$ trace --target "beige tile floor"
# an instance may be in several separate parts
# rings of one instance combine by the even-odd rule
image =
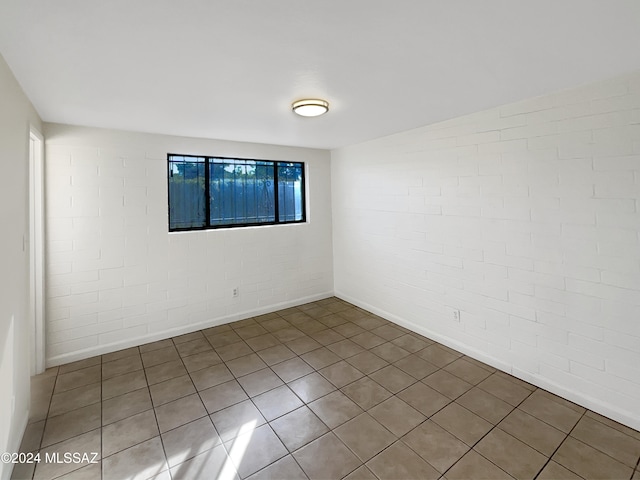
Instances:
[[[21,447],[23,452],[58,453],[98,453],[98,463],[44,463],[16,466],[13,479],[279,479],[581,479],[640,479],[640,433],[601,416],[335,298],[329,299],[65,365],[33,378],[32,416]]]

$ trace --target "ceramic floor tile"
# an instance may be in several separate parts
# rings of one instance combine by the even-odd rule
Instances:
[[[143,353],[141,354],[143,366],[147,368],[164,363],[171,361],[179,360],[180,358],[177,349],[173,346],[168,347]]]
[[[284,384],[282,381],[270,368],[266,368],[239,378],[237,380],[241,385],[247,394],[251,397],[256,396]]]
[[[276,315],[276,317],[270,319],[265,321],[261,322],[261,325],[267,330],[272,333],[279,330],[286,328],[291,327],[291,324],[282,318]]]
[[[271,334],[265,334],[250,338],[245,340],[245,342],[253,351],[257,352],[265,349],[271,347],[281,344],[279,340]]]
[[[93,480],[101,478],[102,465],[100,461],[92,464],[85,466],[79,469],[56,478],[56,480]]]
[[[370,374],[390,364],[385,360],[368,351],[365,351],[361,353],[346,359],[347,362],[352,365],[366,375]]]
[[[587,411],[584,415],[617,430],[639,440],[640,440],[640,431],[636,430],[605,417],[592,411]]]
[[[243,339],[231,330],[227,331],[223,331],[217,332],[211,335],[205,333],[205,335],[210,344],[216,349],[220,347],[238,342]]]
[[[267,348],[258,352],[258,354],[265,363],[270,366],[288,360],[297,356],[296,354],[284,345],[278,345],[271,347]]]
[[[363,377],[365,375],[345,361],[341,361],[319,370],[319,373],[338,388],[340,388],[353,382]]]
[[[433,344],[416,353],[417,355],[430,363],[435,365],[441,368],[456,360],[459,356],[442,347],[441,345],[437,344]]]
[[[108,362],[102,364],[102,380],[106,380],[114,377],[142,369],[143,365],[139,355],[135,355]]]
[[[513,477],[479,454],[471,450],[446,473],[446,480],[513,480]]]
[[[89,460],[93,459],[94,455],[97,455],[97,460],[101,460],[101,431],[99,428],[83,434],[73,437],[67,440],[42,449],[40,452],[42,457],[57,455],[62,459],[67,452],[77,452],[82,455],[87,454]],[[88,465],[88,463],[41,462],[36,465],[34,477],[34,480],[49,480],[73,471]]]
[[[471,447],[493,428],[491,424],[477,415],[469,411],[455,403],[452,403],[447,406],[431,417],[433,421]]]
[[[526,413],[519,409],[514,409],[498,426],[499,428],[532,447],[546,456],[550,456],[562,442],[566,438],[566,434],[542,421]]]
[[[327,346],[328,349],[340,357],[346,359],[355,355],[361,353],[365,351],[361,346],[355,343],[348,339],[345,339]]]
[[[411,353],[415,353],[425,348],[430,345],[430,344],[418,338],[411,334],[405,334],[390,341],[398,346]]]
[[[513,406],[478,388],[475,387],[470,390],[456,399],[456,402],[490,422],[496,425],[513,410]]]
[[[401,440],[411,448],[430,464],[436,468],[439,472],[443,473],[459,460],[469,449],[470,447],[436,424],[431,421],[426,421],[411,431],[401,439]]]
[[[350,340],[357,344],[366,349],[370,349],[387,342],[386,340],[368,331],[363,332],[350,338]]]
[[[640,458],[640,440],[636,439],[584,415],[571,432],[571,436],[593,447],[630,467],[635,468]]]
[[[439,392],[451,399],[455,399],[473,387],[472,385],[443,370],[440,370],[424,378],[422,382]]]
[[[309,479],[291,455],[287,455],[279,460],[254,474],[248,477],[248,480],[307,480]]]
[[[211,421],[207,416],[186,424],[162,434],[162,440],[166,454],[168,465],[173,467],[186,461],[204,452],[222,444],[222,442],[215,429]]]
[[[266,420],[251,400],[246,400],[210,415],[210,417],[222,441],[226,442],[234,438],[244,429],[255,428],[264,424]]]
[[[342,479],[344,480],[378,480],[376,476],[372,473],[370,469],[364,465],[361,466],[354,471]]]
[[[243,432],[234,439],[224,444],[241,478],[245,478],[288,454],[287,450],[267,423],[256,428],[251,431]]]
[[[184,358],[188,356],[213,350],[213,348],[207,340],[204,337],[182,343],[176,344],[176,348],[180,356]]]
[[[567,433],[573,428],[580,418],[582,414],[575,411],[568,407],[554,401],[539,393],[537,389],[533,394],[523,401],[519,408],[526,412],[566,433]]]
[[[332,384],[315,371],[314,373],[293,381],[288,384],[292,391],[306,403],[308,403],[329,393],[336,389]]]
[[[107,425],[102,430],[102,456],[106,457],[137,444],[143,442],[159,435],[159,431],[153,410],[148,410],[141,413]]]
[[[326,327],[331,328],[341,325],[348,322],[348,320],[340,315],[335,313],[329,312],[329,314],[318,318],[318,321],[325,325]]]
[[[235,469],[223,445],[220,445],[204,452],[170,469],[172,480],[193,480],[201,478],[212,479],[238,480],[239,478]]]
[[[439,370],[439,368],[429,363],[416,355],[409,355],[395,362],[394,365],[418,380],[421,380],[427,376]]]
[[[58,375],[55,382],[54,394],[60,393],[80,387],[99,382],[101,381],[101,366],[93,366],[79,370],[78,370],[65,374]]]
[[[147,386],[147,379],[143,370],[139,370],[131,373],[122,375],[103,381],[101,390],[102,392],[102,401],[134,391]]]
[[[459,358],[444,367],[444,370],[471,384],[476,385],[491,375],[491,373],[486,370],[467,361],[463,358]]]
[[[58,372],[59,374],[63,374],[93,366],[100,365],[102,361],[100,356],[93,357],[63,365],[60,366]]]
[[[210,414],[240,402],[248,398],[246,394],[238,382],[234,380],[227,382],[199,392],[201,398],[207,410]]]
[[[474,448],[479,453],[492,462],[514,477],[520,479],[534,479],[548,461],[546,457],[517,439],[499,429],[494,429],[485,436]]]
[[[52,396],[48,415],[50,417],[58,415],[83,407],[100,402],[101,400],[101,383],[92,384],[59,393]]]
[[[153,405],[158,406],[197,392],[189,375],[185,375],[153,385],[149,388]]]
[[[403,436],[421,423],[426,420],[426,417],[396,396],[394,396],[372,408],[367,412],[380,423],[398,437]]]
[[[172,338],[172,340],[176,346],[176,347],[181,344],[189,342],[194,340],[203,339],[204,337],[202,331],[193,332],[177,336]]]
[[[247,339],[263,335],[269,332],[260,325],[256,323],[255,325],[250,325],[235,329],[236,333],[243,339]]]
[[[332,329],[328,329],[315,333],[314,333],[309,336],[322,345],[328,345],[342,340],[346,337]]]
[[[312,402],[308,405],[319,418],[330,428],[335,428],[363,412],[361,408],[340,391],[335,391],[319,399]]]
[[[410,352],[390,342],[388,342],[373,348],[370,351],[383,359],[391,363],[395,362],[411,354]]]
[[[582,442],[569,436],[558,449],[551,459],[570,470],[585,478],[614,479],[623,479],[631,478],[633,473],[633,469],[619,462]]]
[[[366,465],[380,480],[413,479],[429,480],[431,479],[435,480],[440,477],[440,473],[436,470],[402,442],[397,442],[369,461]]]
[[[393,394],[367,376],[357,381],[342,388],[341,391],[362,408],[366,410],[380,403],[390,397]]]
[[[102,402],[102,424],[106,425],[153,408],[148,388],[143,388],[138,390],[106,400]]]
[[[102,476],[103,480],[121,480],[124,478],[130,478],[131,472],[135,472],[137,478],[148,478],[168,469],[160,437],[154,437],[154,438],[113,455],[104,459],[102,463]]]
[[[222,363],[217,365],[211,366],[191,373],[190,376],[197,390],[200,391],[229,381],[234,379],[233,375],[224,363]]]
[[[540,473],[536,478],[536,480],[585,480],[581,477],[555,462],[550,461],[543,469]]]
[[[309,352],[322,347],[322,345],[311,337],[306,336],[287,342],[285,345],[297,355],[302,355]]]
[[[388,341],[398,338],[403,336],[404,334],[401,330],[391,324],[387,324],[373,329],[371,332],[383,338]]]
[[[155,412],[161,434],[202,417],[208,414],[198,394],[193,394],[155,408]]]
[[[239,341],[234,343],[215,348],[216,352],[222,360],[226,362],[231,360],[245,356],[253,353],[254,351],[247,343],[243,341]]]
[[[288,386],[284,385],[275,389],[257,396],[252,399],[254,403],[260,411],[266,420],[270,421],[300,407],[303,403],[298,396],[294,394]]]
[[[434,414],[452,401],[443,395],[422,383],[418,382],[397,394],[397,397],[401,399],[410,405],[424,415],[428,417]]]
[[[361,463],[354,455],[333,433],[329,432],[323,436],[304,446],[293,454],[295,459],[307,475],[310,480],[321,480],[342,478],[357,468]]]
[[[42,440],[42,447],[51,445],[90,431],[100,427],[101,409],[101,405],[97,403],[56,416],[48,418],[46,424]]]
[[[392,365],[390,365],[368,375],[372,379],[394,394],[397,393],[418,381],[415,378]]]
[[[305,354],[301,355],[301,358],[315,369],[318,370],[335,363],[341,361],[341,358],[334,353],[329,350],[325,347],[311,351]]]
[[[187,372],[181,360],[176,360],[168,362],[145,369],[145,373],[147,378],[148,384],[151,385],[165,381],[180,376],[185,375]]]
[[[253,353],[252,354],[241,357],[227,362],[226,365],[236,378],[249,374],[267,367],[267,366],[257,354]]]
[[[294,327],[291,326],[272,332],[274,336],[280,340],[281,342],[286,343],[291,341],[305,336],[305,333]]]
[[[492,375],[487,378],[478,384],[478,387],[489,393],[514,406],[518,405],[531,394],[531,391],[519,385],[509,381],[497,375]]]
[[[297,357],[273,366],[272,370],[286,383],[290,382],[298,378],[300,378],[314,371],[314,369],[301,359]]]
[[[20,445],[19,452],[25,453],[28,452],[36,452],[40,447],[44,431],[46,421],[42,419],[42,421],[31,423],[27,425]]]
[[[139,348],[140,353],[144,353],[164,348],[170,347],[174,345],[173,341],[170,339],[162,340],[142,345]]]
[[[115,360],[121,359],[126,357],[135,356],[139,355],[141,350],[137,347],[129,347],[131,348],[124,349],[114,352],[109,353],[102,356],[102,363],[106,363]],[[169,340],[166,340],[169,344],[173,343]]]
[[[272,428],[290,452],[294,451],[306,444],[319,437],[329,430],[325,424],[307,407],[303,406],[270,422]]]
[[[356,454],[361,461],[365,462],[393,443],[396,439],[396,437],[371,416],[367,413],[363,413],[333,430],[334,432],[347,447]]]

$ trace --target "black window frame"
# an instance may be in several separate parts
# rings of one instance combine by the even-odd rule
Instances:
[[[210,155],[181,154],[175,153],[167,153],[167,190],[168,212],[167,219],[169,232],[178,232],[236,228],[296,224],[306,223],[306,165],[304,162],[284,160],[271,160]],[[252,161],[272,164],[274,184],[273,195],[273,200],[275,212],[275,221],[255,222],[211,225],[210,210],[211,195],[210,192],[210,167],[212,159],[221,160],[244,161]],[[205,213],[206,225],[202,226],[182,227],[171,228],[171,212],[170,181],[171,161],[172,157],[195,158],[204,159],[205,169],[205,178],[204,182],[205,188]],[[300,180],[301,190],[301,212],[302,216],[300,220],[280,220],[280,216],[278,196],[278,177],[279,165],[288,165],[295,164],[300,166],[301,176]]]

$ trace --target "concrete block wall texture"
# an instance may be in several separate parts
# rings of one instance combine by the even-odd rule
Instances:
[[[331,164],[333,221],[334,281],[336,295],[542,387],[638,429],[640,425],[640,187],[640,72],[622,77],[508,105],[333,151]],[[454,321],[453,310],[461,310],[460,321]]]
[[[330,156],[328,151],[114,131],[45,123],[46,149],[47,254],[47,364],[54,365],[291,306],[333,295],[330,173]],[[303,224],[168,233],[167,158],[168,153],[222,156],[257,159],[301,161],[306,163],[308,222]],[[234,298],[231,291],[239,287],[239,295]]]
[[[3,225],[0,240],[0,452],[13,452],[18,450],[28,417],[30,388],[29,383],[30,370],[29,272],[29,145],[30,126],[42,132],[41,120],[11,72],[3,57],[0,54],[0,165],[4,174],[3,183],[0,189],[0,218]],[[8,478],[12,472],[10,466],[0,462],[0,479]]]

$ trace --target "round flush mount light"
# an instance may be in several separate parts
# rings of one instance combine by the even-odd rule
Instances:
[[[329,104],[327,101],[319,99],[305,99],[294,102],[292,105],[292,110],[297,114],[306,117],[312,117],[319,116],[326,113],[329,109]]]

